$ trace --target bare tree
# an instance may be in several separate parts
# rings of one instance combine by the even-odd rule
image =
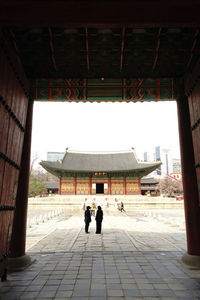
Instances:
[[[160,191],[160,193],[165,195],[168,196],[174,196],[178,194],[182,194],[183,192],[183,190],[182,183],[175,180],[167,176],[163,177],[165,178],[160,179],[160,181],[158,187]]]
[[[39,157],[38,153],[34,153],[32,158],[31,158],[30,173],[31,175],[33,172],[34,165],[39,158]]]

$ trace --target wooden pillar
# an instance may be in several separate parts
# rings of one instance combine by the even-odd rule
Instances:
[[[108,184],[108,194],[111,195],[111,177],[109,177]]]
[[[59,181],[59,193],[61,196],[61,182],[62,178],[60,176]]]
[[[77,177],[75,177],[74,180],[74,195],[76,195],[77,191]]]
[[[124,177],[124,193],[126,196],[126,177]]]
[[[27,212],[28,206],[28,193],[29,183],[30,161],[31,144],[32,124],[33,101],[29,100],[28,110],[27,113],[26,126],[24,136],[23,151],[22,149],[21,167],[19,177],[18,187],[16,201],[16,209],[14,217],[13,227],[10,248],[10,254],[11,252],[10,258],[8,261],[8,270],[22,270],[27,267],[31,262],[29,255],[25,255],[26,233]]]
[[[141,195],[141,179],[139,177],[138,182],[138,188],[139,186],[138,194]]]
[[[93,194],[92,193],[92,178],[90,176],[89,181],[89,195]]]
[[[182,176],[184,195],[184,200],[185,216],[186,224],[187,246],[187,250],[189,255],[195,256],[200,256],[200,210],[198,198],[198,191],[196,174],[194,158],[194,154],[192,137],[189,112],[188,98],[186,97],[182,88],[179,92],[179,96],[177,100],[178,116],[179,129],[180,143],[181,156],[182,168]],[[190,264],[188,260],[188,255],[182,258],[184,262]],[[190,256],[189,260],[191,260],[191,256]]]

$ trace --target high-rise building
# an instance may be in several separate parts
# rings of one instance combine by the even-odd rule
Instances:
[[[62,159],[64,155],[64,152],[47,152],[47,161],[56,161]]]
[[[144,152],[143,157],[144,161],[147,162],[148,160],[148,152]]]
[[[179,159],[172,159],[173,167],[173,171],[181,171],[181,160]]]
[[[149,150],[149,152],[147,151],[143,153],[143,161],[147,162],[150,161],[155,161],[154,156]]]
[[[164,176],[168,174],[172,173],[173,169],[173,167],[171,155],[170,150],[166,148],[162,148],[159,146],[158,145],[155,149],[155,157],[156,161],[160,161],[162,162],[162,166],[161,164],[156,171],[157,173],[157,175]]]

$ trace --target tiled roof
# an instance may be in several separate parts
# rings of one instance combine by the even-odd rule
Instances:
[[[47,189],[59,189],[59,182],[45,182],[45,185]]]
[[[72,151],[66,150],[66,151],[62,160],[54,162],[46,161],[42,161],[41,165],[46,168],[50,168],[71,171],[80,171],[91,172],[100,171],[104,172],[115,171],[124,171],[144,169],[148,168],[157,167],[162,163],[158,162],[140,162],[136,157],[134,149],[128,151],[108,152],[88,152]]]
[[[141,180],[141,184],[158,184],[159,182],[159,180],[151,177],[143,177]]]

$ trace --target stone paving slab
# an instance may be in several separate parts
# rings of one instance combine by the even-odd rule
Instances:
[[[200,299],[200,271],[187,268],[181,264],[181,257],[185,250],[185,233],[175,228],[154,219],[140,216],[130,216],[116,212],[105,211],[102,235],[96,235],[94,218],[90,227],[90,234],[84,234],[83,214],[77,214],[68,219],[62,218],[39,225],[29,230],[28,235],[39,234],[34,241],[27,239],[27,245],[28,253],[37,261],[24,271],[9,274],[7,281],[0,284],[0,300],[26,300],[30,299],[45,300],[70,300],[78,299],[97,300],[106,299],[110,300],[151,299]]]
[[[117,212],[110,212],[108,211],[103,223],[102,235],[95,235],[95,222],[94,217],[89,229],[91,234],[85,236],[83,217],[81,219],[81,214],[73,216],[67,220],[57,220],[48,225],[42,225],[42,229],[45,233],[48,226],[49,235],[43,234],[43,238],[39,238],[40,243],[30,244],[27,238],[27,250],[44,252],[55,251],[64,251],[69,250],[73,251],[80,250],[84,251],[121,250],[121,251],[128,250],[134,251],[147,250],[176,250],[185,251],[186,247],[185,237],[185,233],[160,221],[145,217],[130,217]]]

